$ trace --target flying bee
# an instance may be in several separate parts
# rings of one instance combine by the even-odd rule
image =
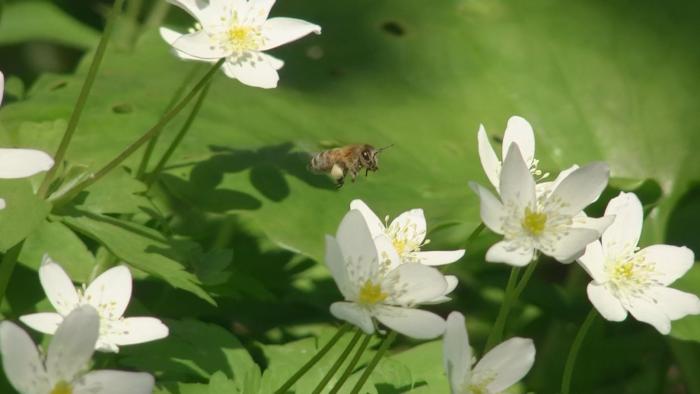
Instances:
[[[382,148],[375,148],[371,145],[367,144],[353,144],[337,148],[327,150],[313,155],[309,164],[308,168],[313,171],[321,173],[329,173],[335,180],[338,188],[343,187],[345,175],[350,174],[353,183],[362,168],[366,169],[365,175],[367,176],[369,171],[378,171],[378,154],[394,145],[393,144]]]

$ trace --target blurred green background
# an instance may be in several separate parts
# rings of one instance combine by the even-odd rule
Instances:
[[[699,254],[700,192],[700,73],[700,4],[686,1],[576,1],[422,0],[362,1],[284,0],[277,3],[271,14],[301,18],[321,25],[324,33],[272,51],[286,62],[276,90],[264,91],[218,76],[198,118],[153,191],[130,179],[141,153],[75,203],[69,219],[44,225],[28,241],[2,311],[9,318],[47,307],[34,272],[44,251],[60,256],[75,281],[85,281],[95,263],[108,251],[142,271],[130,312],[148,311],[171,320],[172,338],[159,343],[125,349],[119,357],[97,362],[155,372],[165,391],[186,393],[229,388],[248,393],[255,367],[293,371],[312,343],[305,337],[326,337],[333,321],[327,306],[340,296],[323,265],[323,234],[332,234],[352,199],[362,198],[382,217],[420,206],[428,217],[430,249],[467,248],[466,258],[444,269],[461,279],[453,301],[433,309],[444,315],[455,309],[466,314],[474,347],[480,351],[497,312],[509,268],[483,262],[484,251],[498,238],[488,233],[467,245],[468,234],[479,225],[478,202],[466,185],[470,179],[486,184],[476,149],[476,131],[483,122],[497,151],[508,116],[517,114],[529,120],[535,129],[540,167],[554,174],[572,164],[603,160],[610,164],[613,179],[602,199],[587,212],[598,216],[618,190],[637,191],[647,210],[642,246],[660,242],[688,246]],[[0,146],[33,146],[54,152],[76,98],[110,5],[110,1],[18,1],[4,1],[0,22],[0,69],[6,74],[6,95],[0,115]],[[156,1],[128,0],[67,158],[71,165],[96,169],[156,122],[185,79],[204,73],[206,66],[176,60],[156,31],[161,24],[184,30],[194,22],[185,12]],[[573,393],[700,393],[700,317],[690,317],[674,323],[672,335],[663,338],[650,326],[629,319],[622,323],[595,322],[576,366]],[[584,288],[589,279],[581,267],[545,261],[537,270],[507,326],[507,335],[533,337],[538,351],[535,366],[517,391],[556,393],[568,347],[590,307]],[[445,391],[439,342],[416,345],[404,340],[373,382],[379,393]],[[307,153],[347,143],[396,144],[381,157],[379,171],[337,190],[328,178],[306,172]],[[154,279],[144,262],[163,250],[202,283],[201,288],[219,304],[217,309],[191,294]],[[87,228],[84,209],[111,219],[130,214],[141,227],[158,230],[164,239],[138,244],[142,254],[117,247],[123,236],[109,229]],[[696,266],[675,287],[700,294],[700,270]],[[182,113],[166,130],[156,153],[162,152],[187,115]],[[226,347],[237,349],[219,360],[197,355],[197,348],[215,352]],[[318,378],[310,377],[296,392],[310,391]],[[278,378],[268,376],[261,388]]]

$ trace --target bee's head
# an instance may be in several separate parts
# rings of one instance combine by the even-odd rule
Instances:
[[[376,171],[378,170],[378,162],[379,154],[384,150],[394,145],[390,145],[382,148],[377,149],[369,145],[365,145],[361,152],[361,159],[362,163],[367,170]]]

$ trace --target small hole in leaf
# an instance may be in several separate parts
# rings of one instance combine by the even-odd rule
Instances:
[[[133,108],[130,104],[126,103],[119,103],[121,104],[117,104],[112,107],[113,112],[117,114],[127,114],[133,112]]]
[[[403,26],[397,22],[393,21],[387,21],[381,25],[382,30],[389,34],[397,36],[402,36],[405,34],[405,30]]]
[[[65,81],[60,81],[50,86],[49,89],[50,91],[54,91],[59,90],[67,86],[67,82]]]

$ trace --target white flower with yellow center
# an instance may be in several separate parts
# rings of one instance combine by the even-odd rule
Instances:
[[[72,310],[59,327],[48,348],[46,359],[42,359],[35,344],[26,332],[13,323],[6,321],[0,322],[0,348],[4,372],[11,384],[20,394],[115,394],[119,393],[146,394],[153,392],[154,380],[150,374],[109,370],[94,371],[86,373],[84,371],[93,354],[99,333],[100,318],[93,307],[86,305]]]
[[[474,362],[465,325],[464,316],[458,312],[452,312],[448,317],[443,341],[444,349],[443,353],[445,370],[450,384],[452,394],[494,394],[503,392],[523,378],[529,371],[534,363],[535,355],[535,348],[532,339],[515,337],[503,342],[492,349],[472,368]]]
[[[615,219],[612,225],[603,233],[600,241],[596,241],[587,246],[585,254],[578,261],[594,280],[587,287],[589,299],[605,319],[613,321],[623,321],[627,316],[628,311],[638,320],[651,324],[662,334],[669,334],[671,327],[671,322],[690,314],[700,314],[700,299],[695,295],[667,287],[691,268],[694,262],[694,254],[689,248],[659,244],[646,247],[640,250],[637,246],[643,225],[643,207],[634,193],[621,193],[610,201],[606,209],[606,215],[614,215]]]
[[[48,299],[57,313],[38,313],[21,316],[20,320],[29,327],[46,334],[54,334],[66,316],[75,309],[85,305],[90,305],[96,309],[100,317],[99,337],[95,344],[98,351],[118,352],[119,346],[143,343],[167,337],[169,329],[158,319],[151,317],[123,317],[131,297],[132,279],[129,269],[125,266],[118,266],[105,271],[86,287],[78,291],[60,265],[45,256],[39,269],[40,281]]]
[[[486,254],[486,260],[490,262],[501,262],[517,266],[525,266],[536,257],[535,251],[539,251],[564,263],[571,262],[582,255],[586,245],[599,237],[601,231],[611,223],[613,218],[590,219],[582,215],[582,210],[597,199],[607,184],[609,169],[604,163],[595,163],[576,169],[562,179],[551,192],[537,194],[535,182],[517,146],[512,144],[507,154],[500,176],[500,201],[490,191],[473,182],[469,184],[481,199],[480,213],[483,223],[493,231],[504,236],[504,240],[493,245]]]
[[[212,0],[208,2],[200,0],[167,0],[171,3],[183,9],[193,16],[198,22],[190,33],[182,34],[166,28],[160,30],[162,38],[175,49],[178,56],[183,59],[213,62],[226,57],[223,69],[226,75],[247,85],[264,88],[276,88],[279,77],[277,71],[283,66],[284,62],[263,52],[298,39],[311,33],[320,34],[321,28],[317,25],[298,19],[282,17],[267,18],[275,0]]]
[[[343,219],[338,229],[336,237],[326,236],[326,263],[334,279],[346,301],[333,303],[330,309],[334,316],[358,326],[367,334],[372,334],[375,330],[374,318],[384,325],[398,332],[413,338],[427,339],[434,338],[442,334],[444,330],[444,320],[436,314],[414,308],[420,304],[429,303],[444,294],[448,285],[444,276],[434,268],[417,263],[401,263],[389,237],[383,234],[373,238],[361,213],[357,210],[350,210]]]
[[[47,154],[42,151],[31,149],[9,148],[0,148],[0,178],[5,179],[10,179],[25,178],[50,169],[54,163],[53,159]],[[4,92],[4,76],[0,71],[0,102],[1,104]],[[0,200],[0,209],[4,208],[5,204],[4,200]]]

